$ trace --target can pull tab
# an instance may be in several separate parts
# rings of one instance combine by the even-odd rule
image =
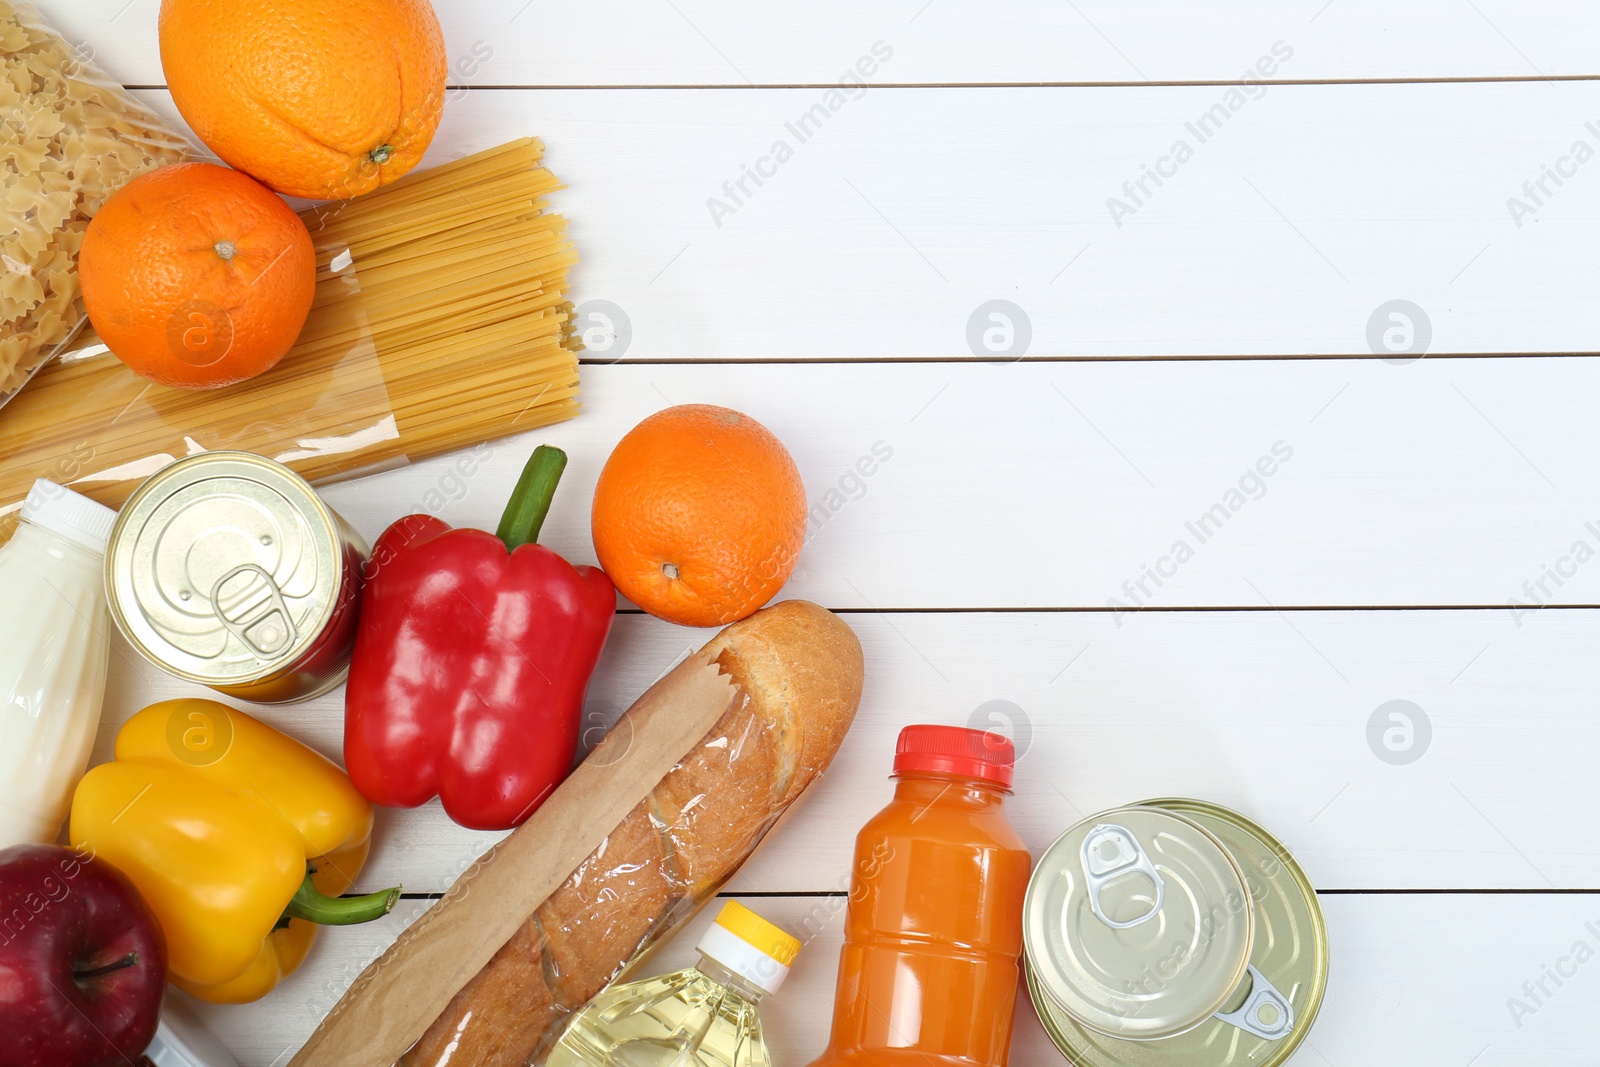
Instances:
[[[1118,929],[1135,927],[1155,917],[1163,907],[1165,886],[1152,861],[1133,834],[1123,826],[1112,824],[1099,824],[1092,829],[1084,840],[1081,856],[1091,908],[1096,917],[1107,926]],[[1129,874],[1141,874],[1153,883],[1155,895],[1153,903],[1147,912],[1127,921],[1114,921],[1101,908],[1101,893],[1106,883]]]
[[[243,564],[224,574],[213,586],[211,600],[217,617],[222,624],[260,658],[271,659],[293,644],[298,635],[291,619],[289,610],[276,583],[264,569],[255,564]]]
[[[1288,1034],[1294,1025],[1295,1017],[1293,1005],[1251,964],[1247,969],[1251,984],[1251,990],[1244,1003],[1233,1012],[1216,1012],[1215,1018],[1266,1040],[1277,1040]]]

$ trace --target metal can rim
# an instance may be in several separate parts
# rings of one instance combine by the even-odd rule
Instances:
[[[1042,884],[1038,879],[1039,872],[1044,869],[1043,858],[1082,827],[1133,810],[1152,810],[1186,825],[1213,845],[1243,888],[1246,884],[1244,871],[1228,847],[1207,828],[1180,811],[1158,809],[1143,803],[1121,805],[1092,814],[1070,825],[1046,847],[1024,894],[1024,958],[1032,969],[1033,948],[1032,923],[1029,919],[1036,907],[1035,886]],[[1245,909],[1248,932],[1244,939],[1243,949],[1232,979],[1216,997],[1215,1007],[1178,1026],[1158,1032],[1134,1036],[1105,1028],[1075,1012],[1039,982],[1040,988],[1048,1002],[1074,1019],[1081,1026],[1109,1038],[1141,1042],[1160,1041],[1180,1036],[1205,1024],[1226,1002],[1245,980],[1254,937],[1254,916],[1251,909]]]
[[[1331,949],[1326,922],[1316,890],[1298,862],[1278,838],[1251,819],[1226,806],[1192,798],[1162,797],[1143,800],[1121,807],[1153,808],[1186,816],[1200,814],[1233,824],[1248,836],[1264,844],[1284,868],[1306,906],[1310,928],[1319,957],[1311,976],[1303,1006],[1298,1004],[1295,1029],[1279,1041],[1267,1056],[1258,1062],[1256,1067],[1282,1067],[1306,1040],[1321,1010],[1331,967]],[[1102,1062],[1091,1056],[1062,1030],[1064,1020],[1058,1019],[1051,1009],[1069,1019],[1086,1034],[1099,1034],[1056,1005],[1041,987],[1028,954],[1022,954],[1023,977],[1042,1026],[1054,1046],[1072,1067],[1083,1067]],[[1160,1045],[1166,1038],[1146,1041],[1111,1034],[1113,1040],[1124,1041],[1133,1046]]]
[[[305,498],[321,521],[332,544],[343,545],[340,522],[333,511],[298,473],[278,461],[249,452],[234,450],[217,450],[197,453],[175,461],[148,477],[128,498],[121,508],[108,538],[104,577],[109,611],[117,627],[131,646],[150,662],[175,677],[209,687],[224,685],[230,688],[241,688],[273,679],[315,645],[337,608],[337,597],[328,597],[319,610],[315,624],[271,664],[251,675],[235,677],[220,677],[188,671],[157,655],[138,635],[127,618],[118,595],[115,579],[116,548],[139,503],[160,488],[176,468],[230,461],[256,466],[306,486]],[[342,551],[334,551],[335,589],[342,581],[346,563]]]
[[[1322,965],[1316,968],[1314,986],[1308,993],[1305,1006],[1301,1011],[1303,1019],[1259,1067],[1275,1067],[1287,1061],[1305,1040],[1319,1015],[1332,965],[1331,945],[1319,896],[1314,886],[1290,851],[1277,837],[1253,820],[1226,806],[1192,798],[1174,797],[1160,797],[1138,802],[1135,806],[1172,810],[1172,805],[1179,805],[1181,810],[1198,809],[1208,814],[1236,824],[1258,840],[1270,845],[1275,856],[1300,889],[1307,904],[1315,939],[1323,957]]]

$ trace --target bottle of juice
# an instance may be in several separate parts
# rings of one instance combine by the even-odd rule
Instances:
[[[117,513],[58,485],[38,480],[24,504],[14,538],[0,549],[0,849],[20,843],[55,841],[66,815],[75,786],[84,773],[101,716],[109,654],[109,618],[103,578],[105,546]]]
[[[866,824],[857,838],[844,946],[841,955],[830,1043],[814,1067],[1004,1067],[1008,1058],[1022,947],[1022,907],[1032,862],[1024,844],[1007,820],[1003,805],[1012,781],[1014,754],[1011,742],[1001,735],[960,728],[918,725],[901,731],[894,765],[895,793],[890,804]]]
[[[652,979],[615,986],[599,994],[570,1024],[546,1060],[546,1067],[771,1067],[758,1010],[762,997],[777,992],[800,948],[799,941],[738,903],[729,901],[696,947],[702,956],[698,966]]]

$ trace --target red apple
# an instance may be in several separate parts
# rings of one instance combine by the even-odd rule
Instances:
[[[0,1028],[7,1067],[121,1067],[138,1061],[156,1033],[167,977],[166,945],[158,922],[131,882],[108,862],[57,845],[19,845],[0,851]]]

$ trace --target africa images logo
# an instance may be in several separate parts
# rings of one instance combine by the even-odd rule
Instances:
[[[1568,180],[1578,177],[1580,169],[1597,156],[1596,149],[1586,138],[1578,138],[1569,146],[1568,151],[1550,163],[1542,163],[1537,177],[1524,180],[1518,194],[1507,198],[1506,205],[1511,221],[1519,230],[1527,220],[1534,219],[1542,208],[1564,188]],[[1584,132],[1600,143],[1600,126],[1593,120],[1584,125]]]
[[[849,103],[866,95],[868,87],[866,79],[873,77],[894,55],[894,48],[880,39],[872,44],[869,54],[861,57],[837,79],[837,87],[828,89],[819,100],[793,119],[784,123],[785,136],[777,138],[765,153],[752,164],[743,164],[739,176],[724,181],[720,196],[708,197],[706,204],[712,221],[720,230],[726,217],[736,214],[771,179],[776,177],[780,167],[794,158],[798,149],[816,136],[830,120]]]
[[[1150,163],[1141,163],[1139,176],[1124,181],[1120,196],[1108,197],[1106,204],[1112,222],[1120,229],[1126,217],[1133,215],[1149,203],[1159,189],[1178,175],[1180,167],[1195,158],[1198,149],[1221,133],[1226,124],[1252,100],[1266,96],[1269,78],[1294,56],[1294,48],[1282,39],[1273,43],[1268,54],[1263,55],[1241,75],[1239,84],[1228,88],[1218,100],[1192,120],[1183,123],[1187,137],[1180,137],[1172,143],[1167,152]]]
[[[1222,496],[1192,520],[1184,523],[1184,535],[1176,538],[1167,553],[1157,558],[1154,564],[1142,563],[1138,575],[1122,582],[1121,595],[1109,597],[1106,602],[1118,629],[1123,625],[1124,616],[1135,609],[1147,606],[1167,581],[1176,578],[1181,568],[1196,556],[1198,550],[1220,533],[1224,526],[1250,503],[1267,496],[1270,481],[1294,456],[1294,448],[1284,440],[1278,440],[1224,492]]]

